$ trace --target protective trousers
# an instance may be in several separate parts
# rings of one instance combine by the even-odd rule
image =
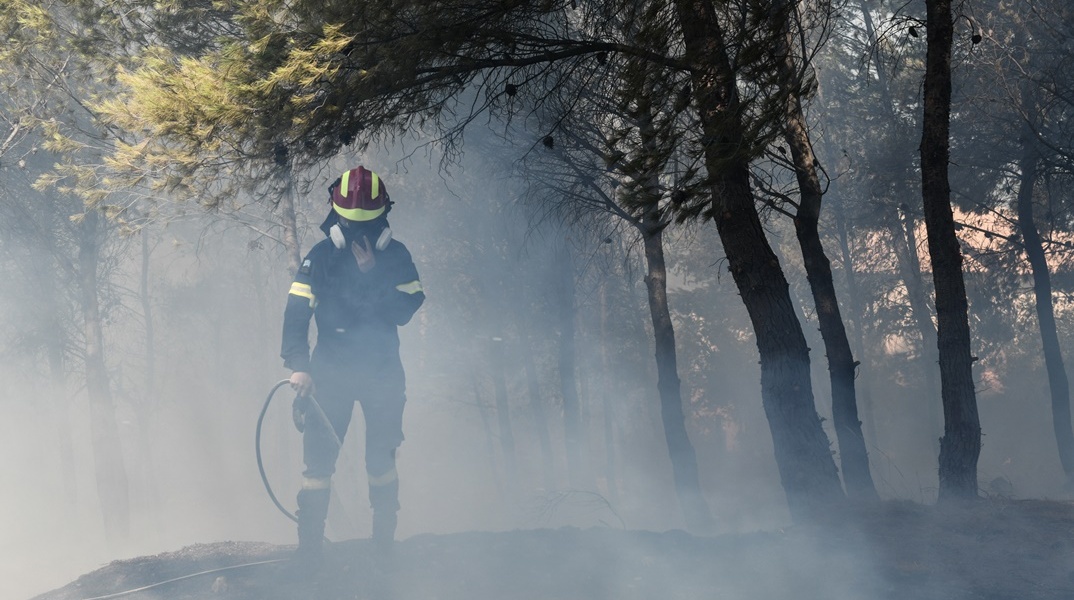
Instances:
[[[315,397],[341,444],[347,432],[356,400],[361,404],[365,425],[365,461],[369,487],[369,498],[373,513],[373,538],[378,542],[393,541],[399,507],[396,450],[404,438],[402,430],[402,415],[405,402],[405,376],[397,354],[381,354],[374,359],[342,365],[320,356],[326,354],[319,345],[314,352],[311,371],[316,389]],[[323,536],[331,480],[340,448],[320,419],[307,413],[303,435],[303,454],[305,466],[303,488],[299,495],[298,523],[300,552],[304,545],[319,547]]]

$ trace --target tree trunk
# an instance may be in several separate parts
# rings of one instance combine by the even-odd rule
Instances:
[[[141,234],[142,266],[140,284],[140,299],[143,311],[145,342],[145,390],[140,402],[136,406],[139,423],[139,456],[141,476],[144,487],[144,502],[147,509],[147,514],[156,515],[159,498],[156,482],[156,470],[154,465],[153,422],[156,409],[155,334],[151,299],[149,291],[149,278],[151,263],[151,255],[148,236],[149,232],[148,227],[142,227]],[[153,523],[159,528],[159,522]]]
[[[297,222],[294,199],[294,188],[292,167],[290,161],[280,165],[279,184],[279,207],[283,229],[283,239],[288,259],[289,270],[292,277],[297,273],[301,265],[302,258],[297,227]]]
[[[927,20],[927,43],[923,127],[920,149],[923,203],[936,298],[938,348],[945,423],[939,458],[939,501],[946,502],[976,498],[978,491],[977,466],[981,445],[981,433],[973,380],[967,298],[962,270],[962,254],[955,230],[947,167],[950,159],[951,54],[953,30],[951,0],[926,0]]]
[[[40,292],[41,303],[39,313],[49,371],[48,386],[52,419],[55,429],[60,460],[60,475],[63,485],[65,518],[72,519],[79,504],[75,455],[70,410],[71,406],[67,386],[68,369],[67,356],[68,335],[63,324],[64,311],[61,307],[61,287],[63,283],[61,277],[75,272],[61,270],[53,255],[34,250],[30,254],[30,267],[41,285]],[[42,229],[43,239],[39,243],[55,247],[56,241],[51,230]],[[42,204],[48,201],[44,197],[37,197]],[[30,272],[23,273],[29,280]]]
[[[555,490],[554,463],[548,426],[547,413],[540,392],[538,379],[531,346],[528,337],[523,337],[521,347],[529,398],[530,408],[541,451],[543,480],[545,489],[549,491]]]
[[[853,351],[859,356],[867,371],[872,368],[872,362],[864,340],[865,336],[864,325],[865,311],[861,296],[861,290],[855,269],[850,237],[844,212],[845,204],[837,200],[836,209],[833,213],[836,229],[836,234],[840,247],[841,259],[844,269],[852,319]],[[864,377],[860,394],[864,435],[877,444],[876,416],[872,402],[871,377]],[[828,194],[832,194],[835,183],[833,182]],[[835,198],[839,199],[838,193]]]
[[[1061,465],[1068,480],[1074,477],[1074,433],[1072,429],[1069,384],[1058,336],[1053,304],[1051,278],[1043,246],[1033,215],[1033,194],[1038,175],[1039,156],[1033,131],[1026,127],[1023,136],[1023,153],[1020,163],[1021,174],[1017,199],[1017,222],[1033,276],[1036,309],[1051,397],[1053,424]],[[1026,104],[1029,114],[1035,114],[1035,107]]]
[[[715,220],[731,272],[753,324],[761,362],[761,392],[775,450],[775,457],[792,517],[799,521],[831,510],[831,502],[844,498],[831,450],[814,403],[810,376],[809,351],[792,303],[786,279],[763,230],[749,186],[749,158],[740,154],[744,130],[735,79],[726,51],[722,29],[710,0],[676,0],[675,4],[684,39],[687,60],[695,66],[692,76],[693,92],[705,138],[704,159],[712,190],[711,217]]]
[[[493,377],[500,443],[504,459],[505,477],[508,494],[512,495],[516,492],[517,474],[516,468],[515,445],[511,424],[504,361],[504,343],[502,338],[493,338],[490,346]]]
[[[916,221],[910,213],[908,206],[904,203],[898,207],[898,222],[891,228],[896,259],[901,277],[907,290],[907,299],[910,306],[912,316],[922,341],[921,353],[919,361],[924,378],[924,388],[922,396],[927,404],[925,410],[927,417],[928,438],[933,447],[934,453],[938,454],[943,419],[938,410],[942,406],[942,402],[935,402],[940,387],[936,383],[939,361],[936,329],[932,319],[932,311],[929,306],[924,281],[921,272],[916,233]]]
[[[605,475],[608,498],[613,505],[618,504],[618,482],[616,458],[616,450],[614,434],[614,406],[612,389],[613,381],[611,374],[611,361],[609,355],[607,341],[609,337],[608,291],[609,281],[606,277],[602,282],[600,290],[600,344],[601,366],[600,391],[602,410],[603,433],[605,449]]]
[[[687,433],[677,366],[674,330],[668,302],[666,285],[667,281],[665,259],[662,244],[662,228],[650,210],[643,219],[642,226],[644,248],[647,266],[646,284],[653,327],[662,422],[671,463],[676,492],[687,528],[703,534],[712,530],[714,522],[700,486],[696,453]]]
[[[147,404],[152,404],[155,400],[155,355],[154,324],[152,310],[152,303],[149,291],[149,278],[151,262],[151,255],[148,238],[148,230],[144,227],[141,232],[142,265],[140,283],[140,300],[143,311],[145,342],[145,393]]]
[[[894,100],[891,95],[889,82],[883,62],[880,55],[880,45],[876,36],[871,14],[864,0],[860,0],[859,5],[861,10],[863,23],[866,31],[867,41],[871,50],[871,58],[876,69],[879,83],[883,109],[891,124],[895,125],[896,117]]]
[[[857,363],[854,359],[838,303],[830,262],[824,250],[819,231],[819,223],[823,193],[816,166],[816,161],[800,99],[802,84],[792,52],[793,36],[789,23],[791,8],[781,2],[776,5],[778,13],[783,13],[783,24],[778,26],[776,56],[780,78],[786,94],[784,137],[790,150],[800,194],[800,202],[794,224],[818,317],[819,327],[826,352],[831,385],[833,418],[846,490],[849,496],[860,499],[876,499],[877,495],[871,475],[866,447],[858,414],[855,381]]]
[[[486,455],[488,456],[490,472],[502,504],[505,503],[506,498],[504,494],[504,488],[497,467],[494,437],[493,431],[487,409],[480,392],[480,388],[477,375],[475,370],[471,370],[470,376],[474,396],[474,400],[482,423],[485,434],[485,439]]]
[[[577,386],[575,324],[576,315],[574,269],[573,260],[569,249],[564,248],[559,262],[560,286],[559,310],[560,324],[559,347],[559,370],[563,408],[566,453],[570,487],[576,490],[588,488],[588,471],[585,465],[584,441],[582,434],[580,403]]]
[[[128,539],[130,518],[128,480],[104,356],[103,330],[98,297],[97,271],[99,260],[99,214],[93,210],[87,210],[81,225],[79,244],[79,268],[81,304],[85,333],[85,375],[90,407],[92,445],[98,490],[106,534],[110,542],[119,543]]]
[[[72,442],[72,431],[70,415],[70,406],[67,391],[67,379],[65,353],[66,338],[60,318],[59,305],[55,300],[56,289],[53,285],[55,281],[50,281],[47,302],[51,307],[48,319],[47,346],[47,353],[49,368],[49,387],[61,467],[60,475],[63,483],[66,517],[72,517],[78,504],[78,496],[74,448]],[[52,272],[44,275],[52,278]]]

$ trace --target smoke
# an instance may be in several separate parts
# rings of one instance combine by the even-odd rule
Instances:
[[[397,204],[391,215],[393,231],[414,255],[429,300],[400,334],[409,393],[398,465],[401,481],[400,536],[565,527],[664,531],[685,528],[675,495],[657,400],[651,334],[637,240],[547,221],[537,226],[511,199],[522,197],[526,183],[506,177],[494,156],[474,155],[450,173],[401,152],[340,158],[313,182],[299,204],[305,251],[323,235],[315,229],[327,209],[322,191],[335,172],[359,164],[380,172]],[[271,506],[258,475],[254,452],[254,424],[270,386],[288,376],[278,357],[280,324],[289,282],[283,252],[273,240],[220,215],[201,215],[154,228],[149,281],[154,318],[153,381],[147,384],[146,330],[136,292],[142,265],[136,244],[120,245],[109,278],[105,321],[106,351],[131,498],[130,537],[108,540],[101,516],[87,404],[79,361],[77,320],[67,324],[67,371],[59,389],[51,387],[40,348],[15,353],[12,338],[3,340],[3,488],[10,491],[0,544],[0,586],[5,597],[23,597],[57,587],[113,559],[157,553],[200,542],[238,540],[295,543],[293,525]],[[825,562],[799,560],[831,551],[795,539],[777,556],[750,541],[752,532],[777,530],[789,523],[759,392],[756,349],[746,317],[710,227],[668,231],[667,248],[684,402],[705,493],[724,538],[699,554],[754,575],[749,584],[727,580],[724,594],[774,595],[774,589],[807,580],[832,586],[811,595],[836,598],[849,593],[839,577],[815,576]],[[867,440],[881,496],[928,502],[935,497],[935,455],[921,422],[920,372],[895,350],[870,348],[872,359],[860,372],[878,437]],[[982,482],[1004,477],[1018,496],[1055,493],[1056,455],[1043,432],[1050,431],[1043,382],[1017,367],[1031,359],[1012,352],[1002,387],[980,393],[985,445],[981,461]],[[357,410],[336,471],[328,537],[337,541],[369,536],[370,522],[363,465],[364,424]],[[569,249],[574,263],[574,352],[583,436],[581,486],[568,482],[561,374],[563,249]],[[302,465],[299,437],[290,422],[290,393],[283,389],[267,416],[261,444],[271,485],[283,503],[293,508]],[[41,298],[8,291],[0,305],[5,332],[18,331],[16,316]],[[504,377],[514,445],[511,457],[499,427],[495,380]],[[819,412],[828,417],[826,364],[816,351],[812,362]],[[871,566],[851,559],[864,540],[854,540],[841,549],[857,583],[870,579]],[[802,307],[811,305],[791,246],[782,252]],[[609,597],[630,597],[634,575],[624,571],[602,588]],[[622,564],[636,564],[653,546],[624,545]],[[673,571],[657,587],[691,589],[682,571]],[[787,243],[794,240],[784,224],[772,223],[773,234]],[[807,320],[811,347],[822,347]],[[762,572],[786,573],[767,581]]]

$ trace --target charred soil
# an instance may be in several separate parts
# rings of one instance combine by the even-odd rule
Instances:
[[[38,596],[35,600],[83,600],[91,598],[264,600],[285,599],[436,599],[440,600],[697,598],[804,599],[1074,599],[1074,504],[1043,501],[986,500],[958,511],[903,502],[886,502],[833,514],[827,523],[762,533],[697,537],[680,531],[660,532],[572,528],[414,536],[395,544],[391,552],[380,552],[366,539],[328,545],[323,566],[314,574],[300,572],[287,559],[294,547],[247,542],[200,544],[169,553],[111,563],[58,590]]]

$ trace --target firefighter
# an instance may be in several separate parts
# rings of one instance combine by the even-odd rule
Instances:
[[[402,417],[405,400],[405,376],[399,353],[398,327],[406,324],[424,301],[422,286],[408,249],[393,237],[386,217],[393,204],[379,175],[360,166],[346,172],[329,187],[331,210],[321,227],[327,238],[314,246],[303,261],[290,289],[284,319],[281,353],[285,366],[293,371],[289,382],[298,395],[295,407],[296,424],[303,431],[304,478],[298,496],[298,560],[315,564],[320,560],[332,475],[356,400],[361,404],[366,426],[365,458],[371,506],[373,510],[372,538],[381,548],[392,544],[399,506],[395,453],[403,438]],[[317,339],[311,358],[309,342],[309,318],[316,319]],[[324,419],[311,416],[313,396],[336,434],[329,431]]]

